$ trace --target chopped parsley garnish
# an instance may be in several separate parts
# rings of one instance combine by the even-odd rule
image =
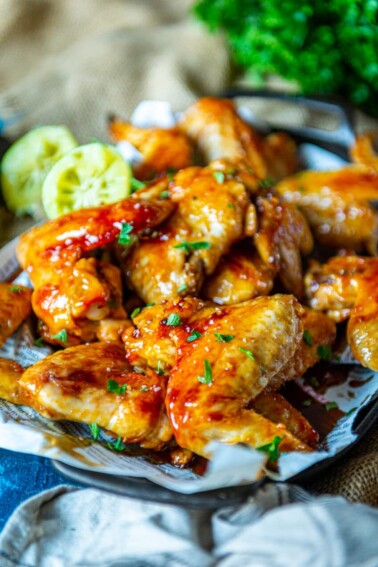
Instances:
[[[226,343],[231,342],[234,338],[234,336],[232,335],[222,334],[218,333],[214,333],[215,337],[216,335],[217,341],[215,342],[221,342]]]
[[[187,342],[192,342],[202,337],[202,334],[199,332],[195,330],[193,330],[189,336],[188,335]]]
[[[58,340],[64,343],[66,343],[68,339],[67,331],[64,329],[59,332],[51,337],[53,339]]]
[[[230,203],[228,203],[227,206],[227,208],[234,210],[235,208],[234,204]]]
[[[154,306],[155,304],[155,302],[149,302],[151,303],[147,303],[144,308],[148,308]]]
[[[273,183],[271,179],[267,178],[266,179],[260,180],[257,183],[258,187],[261,188],[269,188],[273,186]]]
[[[89,424],[89,427],[94,441],[97,441],[101,430],[97,423],[91,423],[93,424]]]
[[[148,184],[133,177],[131,177],[130,182],[131,193],[133,193],[138,190],[143,188]]]
[[[18,293],[23,292],[23,289],[20,287],[15,285],[10,287],[10,291],[13,293]]]
[[[177,171],[177,169],[171,168],[169,168],[166,174],[169,182],[172,181]]]
[[[275,462],[278,458],[280,454],[279,448],[279,444],[281,443],[284,438],[284,436],[280,437],[279,436],[275,436],[271,443],[258,447],[257,446],[257,450],[265,452],[268,456],[268,459],[271,463]]]
[[[214,171],[213,174],[213,176],[219,184],[223,184],[223,183],[225,179],[225,174],[221,171]]]
[[[317,353],[321,360],[322,359],[327,360],[331,358],[332,355],[332,351],[330,347],[329,346],[319,345],[317,348]]]
[[[116,452],[121,452],[125,449],[125,445],[123,444],[121,436],[119,436],[117,440],[112,444],[113,443],[107,443],[107,447],[111,450],[118,451]]]
[[[187,290],[187,286],[186,284],[182,284],[178,289],[177,292],[179,293]]]
[[[133,231],[133,226],[127,222],[122,224],[122,226],[118,239],[118,243],[121,245],[127,246],[131,244],[135,238],[132,237],[130,233]]]
[[[205,359],[204,362],[204,367],[205,371],[204,376],[198,376],[197,379],[200,382],[204,384],[208,384],[212,383],[212,372],[211,365],[209,361]]]
[[[164,375],[164,372],[162,368],[161,369],[161,364],[160,360],[158,360],[157,367],[157,374],[160,375]]]
[[[110,379],[107,382],[107,391],[111,393],[119,394],[123,394],[126,392],[127,388],[127,384],[120,386],[117,381]]]
[[[180,316],[179,315],[175,313],[170,313],[166,320],[166,325],[171,326],[180,326],[182,325],[182,321]]]
[[[187,255],[188,254],[189,254],[191,250],[205,249],[209,249],[210,247],[210,243],[205,241],[194,242],[190,242],[184,241],[183,242],[179,244],[174,246],[174,248],[179,249],[183,249]]]
[[[168,199],[170,195],[169,191],[167,190],[163,191],[162,191],[159,196],[160,199]]]
[[[33,346],[36,346],[40,348],[44,346],[44,338],[42,337],[37,338],[39,339],[34,340],[33,344],[35,345]]]
[[[308,400],[310,399],[306,400],[302,402],[302,406],[307,407],[311,406],[312,404],[312,400]]]
[[[239,347],[239,350],[242,352],[252,360],[255,361],[255,359],[253,353],[249,350],[245,349],[241,347]]]
[[[142,385],[140,389],[141,392],[145,393],[149,391],[149,390],[148,386],[144,385]]]
[[[308,330],[305,330],[303,334],[303,339],[306,344],[311,347],[313,344],[313,340],[311,335]]]
[[[325,404],[325,409],[328,411],[334,409],[338,409],[338,404],[335,402],[330,402]]]
[[[138,315],[142,310],[142,308],[140,307],[138,307],[134,309],[130,315],[131,320],[132,319]]]
[[[315,387],[319,387],[320,385],[320,384],[318,380],[318,379],[314,376],[309,379],[310,384]]]

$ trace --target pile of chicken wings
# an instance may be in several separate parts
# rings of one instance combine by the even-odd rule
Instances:
[[[77,211],[37,226],[21,237],[16,257],[32,282],[31,306],[38,320],[38,332],[44,341],[63,348],[25,370],[9,360],[0,362],[0,380],[8,385],[8,399],[29,405],[52,419],[66,419],[96,425],[126,442],[157,451],[171,450],[178,463],[189,462],[193,454],[210,458],[209,442],[242,443],[258,449],[279,438],[281,451],[310,451],[317,447],[318,435],[305,418],[279,391],[286,382],[302,376],[336,340],[336,324],[347,320],[347,339],[355,358],[364,366],[378,371],[378,306],[377,213],[371,204],[378,197],[378,160],[373,149],[374,136],[360,136],[351,152],[354,163],[334,172],[299,171],[296,143],[283,132],[262,137],[240,117],[232,101],[203,97],[184,112],[174,129],[143,129],[113,118],[108,124],[112,142],[128,141],[144,158],[133,170],[139,188],[129,197],[115,204]],[[3,284],[1,292],[10,297],[14,312],[22,310],[22,318],[8,317],[12,321],[4,340],[30,311],[30,293],[25,287],[13,293],[10,284]],[[332,256],[324,263],[310,258],[315,247]]]

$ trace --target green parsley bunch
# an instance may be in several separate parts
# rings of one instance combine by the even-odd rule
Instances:
[[[296,83],[303,94],[340,95],[378,117],[378,0],[227,0],[198,0],[194,7],[195,14],[206,23],[211,31],[222,30],[227,37],[234,60],[240,66],[248,69],[251,76],[263,85],[267,74],[276,74]]]

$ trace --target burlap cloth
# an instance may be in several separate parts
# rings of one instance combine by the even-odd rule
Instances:
[[[210,35],[188,15],[191,0],[0,0],[0,117],[9,121],[5,133],[15,137],[33,125],[44,123],[64,123],[71,128],[81,142],[95,138],[106,141],[106,118],[109,112],[128,117],[138,102],[144,99],[158,99],[170,101],[175,109],[183,109],[198,96],[218,93],[230,85],[233,78],[226,48],[221,38]],[[378,505],[378,425],[346,457],[323,473],[307,487],[315,492],[341,494],[354,501]],[[30,221],[17,221],[3,211],[0,217],[3,242],[24,229]],[[363,126],[376,125],[365,118]]]

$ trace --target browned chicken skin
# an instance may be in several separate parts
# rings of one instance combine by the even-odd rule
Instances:
[[[176,128],[164,129],[160,128],[138,128],[127,122],[123,122],[113,118],[109,123],[109,136],[114,142],[126,141],[132,144],[143,156],[143,161],[134,168],[135,175],[140,179],[147,180],[160,173],[164,173],[170,169],[177,170],[192,165],[192,148],[188,139],[183,132],[181,132]]]
[[[0,346],[7,340],[28,316],[31,312],[31,291],[29,288],[15,284],[7,283],[0,283]]]
[[[118,237],[123,226],[128,223],[135,234],[153,227],[163,221],[175,206],[169,201],[157,197],[149,200],[143,199],[143,195],[150,195],[152,189],[148,188],[145,192],[111,205],[76,211],[34,228],[21,237],[17,250],[17,255],[21,265],[28,273],[34,286],[33,301],[33,310],[42,322],[41,331],[45,339],[50,342],[57,342],[66,346],[94,340],[96,336],[98,321],[106,318],[122,321],[121,325],[123,329],[127,324],[127,316],[122,307],[122,294],[120,273],[119,268],[94,258],[83,258],[84,255],[114,242]],[[67,332],[67,341],[53,338],[63,330]],[[158,195],[161,187],[157,182]]]
[[[313,262],[305,278],[306,294],[310,304],[315,309],[326,311],[328,315],[338,322],[349,318],[347,330],[347,338],[353,354],[362,365],[377,371],[378,367],[378,348],[376,339],[378,324],[378,259],[355,256],[332,257],[325,265]]]
[[[95,343],[90,345],[82,345],[65,349],[47,357],[26,370],[20,379],[20,386],[29,394],[30,402],[37,410],[51,418],[59,420],[66,419],[90,424],[94,423],[114,434],[121,437],[124,442],[137,443],[144,448],[160,449],[172,438],[172,432],[166,414],[164,406],[166,379],[151,370],[147,370],[144,374],[137,373],[126,360],[124,346],[112,343]],[[120,387],[126,386],[124,393],[109,392],[108,381],[114,380]]]
[[[287,376],[290,380],[297,377],[318,360],[317,349],[319,338],[326,345],[331,344],[336,333],[332,320],[324,327],[325,318],[315,313],[312,317],[306,315],[292,296],[277,295],[246,302],[228,307],[215,307],[193,298],[178,299],[145,309],[133,320],[137,327],[134,331],[128,328],[123,335],[128,360],[133,364],[144,367],[151,367],[169,374],[167,409],[179,445],[202,455],[208,455],[206,444],[213,439],[231,443],[244,442],[256,447],[269,442],[277,435],[285,435],[283,450],[308,450],[307,444],[301,443],[281,421],[275,424],[263,415],[257,415],[252,409],[254,400],[260,393],[281,387]],[[308,346],[303,340],[303,320],[313,336],[313,347]],[[210,384],[202,383],[205,378],[206,364],[210,365],[211,379]],[[314,444],[314,437],[309,434],[310,444]],[[227,338],[223,341],[218,338],[222,336]]]

